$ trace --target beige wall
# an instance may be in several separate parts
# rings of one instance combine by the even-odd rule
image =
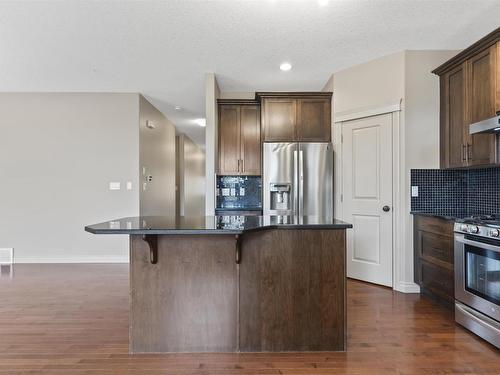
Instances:
[[[138,185],[139,154],[138,109],[138,94],[70,93],[0,93],[0,247],[14,247],[16,262],[99,262],[128,261],[128,238],[124,236],[96,236],[83,231],[85,225],[104,221],[119,217],[136,216],[139,212]],[[121,191],[110,191],[108,187],[111,180],[121,182]],[[132,182],[132,191],[127,191],[125,187],[127,181]]]
[[[406,165],[408,169],[417,168],[439,168],[439,78],[430,72],[445,61],[457,54],[460,51],[406,51],[405,68],[405,103],[406,143],[405,153],[406,157]],[[417,142],[413,142],[416,138]]]
[[[412,260],[405,262],[403,272],[407,275],[413,275],[413,218],[409,213],[411,209],[410,178],[411,169],[434,168],[439,168],[439,78],[430,72],[460,51],[446,51],[405,51],[405,58],[404,133],[404,172],[403,199],[406,204],[404,209],[405,215],[405,246],[407,257]]]
[[[223,99],[251,99],[251,100],[255,99],[255,92],[221,92],[220,94],[220,98]]]
[[[205,115],[206,119],[205,138],[205,154],[206,158],[205,171],[205,192],[205,209],[206,215],[214,215],[215,211],[215,180],[217,153],[217,119],[218,115],[217,110],[217,99],[220,98],[221,93],[214,73],[206,73],[205,90],[206,106]]]
[[[334,113],[338,115],[375,107],[379,107],[397,103],[404,95],[404,64],[405,52],[399,52],[335,73],[334,76]]]
[[[202,149],[197,145],[188,137],[181,133],[177,138],[177,160],[178,178],[177,182],[178,190],[178,198],[177,203],[179,207],[179,214],[183,216],[190,216],[205,215],[205,155]]]
[[[140,166],[139,173],[141,177],[140,200],[140,215],[146,215],[175,216],[175,127],[164,115],[143,97],[140,95],[139,110],[139,160]],[[153,129],[149,128],[145,125],[147,121],[153,121],[155,128]],[[145,180],[148,175],[152,175],[152,181],[148,182]]]
[[[410,214],[410,168],[437,168],[439,164],[439,87],[438,78],[429,72],[459,51],[402,51],[335,73],[333,82],[334,100],[334,119],[350,114],[360,113],[401,103],[401,109],[395,116],[394,136],[399,144],[399,149],[395,149],[394,164],[396,180],[394,194],[394,209],[401,216],[402,224],[396,222],[396,231],[395,262],[399,263],[395,269],[394,286],[399,291],[415,291],[419,289],[413,282],[413,241],[412,218]],[[341,189],[342,170],[341,159],[336,158],[336,189]],[[335,215],[342,218],[342,204],[337,190]],[[334,123],[334,140],[340,138],[340,123]]]

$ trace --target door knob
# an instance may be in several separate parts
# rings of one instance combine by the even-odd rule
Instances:
[[[384,208],[382,208],[384,212],[386,212],[390,211],[390,207],[386,205],[384,206],[382,207]]]

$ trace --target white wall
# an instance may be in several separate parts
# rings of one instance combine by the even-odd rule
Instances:
[[[138,94],[54,93],[0,93],[0,247],[15,247],[15,262],[93,262],[128,261],[128,236],[98,236],[85,232],[83,226],[119,217],[136,216],[139,212],[138,185],[139,154],[138,103]],[[109,181],[132,182],[133,190],[108,191]]]
[[[399,143],[399,159],[395,161],[397,175],[394,206],[402,216],[403,224],[397,223],[395,254],[395,262],[399,262],[395,269],[394,280],[395,289],[408,292],[419,291],[413,280],[413,232],[410,211],[409,177],[411,168],[437,168],[439,164],[439,89],[438,78],[429,72],[459,51],[402,51],[335,73],[333,82],[334,100],[334,119],[338,119],[348,114],[359,113],[401,103],[401,109],[398,113],[394,131]],[[337,186],[342,177],[341,161],[338,157],[335,163]],[[340,200],[336,195],[336,217],[342,217],[342,206]],[[340,123],[334,123],[334,138],[340,137]]]
[[[176,164],[175,160],[176,156],[175,151],[175,127],[165,116],[141,95],[139,104],[139,132],[140,136],[139,143],[139,158],[140,168],[138,171],[141,177],[140,200],[140,215],[175,216],[175,172]],[[154,129],[149,128],[145,125],[148,120],[153,122],[155,127]],[[145,176],[152,175],[152,181],[146,182]],[[145,189],[141,188],[143,183],[146,183]]]
[[[216,77],[214,73],[206,73],[205,89],[206,107],[205,115],[206,119],[205,138],[205,154],[206,158],[205,169],[205,191],[205,209],[206,215],[214,215],[215,211],[215,178],[217,154],[217,120],[218,116],[217,109],[217,100],[221,94],[217,82]]]

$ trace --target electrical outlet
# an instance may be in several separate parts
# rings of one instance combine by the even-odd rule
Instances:
[[[109,185],[109,190],[120,190],[121,188],[121,183],[119,182],[110,182]]]
[[[14,254],[14,249],[12,248],[0,248],[0,265],[4,265],[13,264]]]
[[[417,186],[411,186],[411,197],[418,197],[419,195],[419,187]]]

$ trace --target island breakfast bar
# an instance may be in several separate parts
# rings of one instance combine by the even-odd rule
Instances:
[[[130,236],[130,293],[129,352],[134,353],[197,352],[271,352],[294,351],[345,351],[346,333],[346,229],[353,226],[342,221],[306,216],[201,216],[197,217],[131,217],[88,226],[84,230],[96,234],[125,234]]]

